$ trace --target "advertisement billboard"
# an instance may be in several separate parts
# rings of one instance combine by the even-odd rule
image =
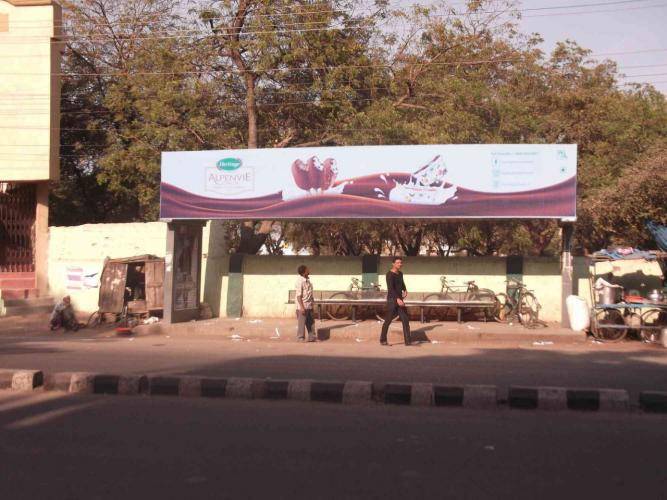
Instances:
[[[576,217],[576,187],[577,145],[491,145],[431,145],[253,149],[162,153],[161,178],[161,219],[269,219],[404,218],[427,219],[467,218],[478,219],[501,218],[556,218],[572,220]]]

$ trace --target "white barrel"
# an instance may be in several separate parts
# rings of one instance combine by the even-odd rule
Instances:
[[[588,304],[583,298],[573,295],[566,298],[566,305],[571,329],[575,331],[584,331],[588,329],[590,325],[590,317]]]

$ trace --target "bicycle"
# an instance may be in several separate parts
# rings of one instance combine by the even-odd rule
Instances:
[[[326,313],[329,318],[333,320],[343,320],[351,317],[351,313],[352,307],[362,307],[360,313],[367,313],[367,315],[373,314],[379,320],[385,319],[382,313],[382,306],[357,306],[342,303],[330,305],[327,309]],[[364,286],[359,278],[352,277],[348,291],[338,292],[331,296],[329,300],[353,301],[359,299],[360,292],[381,292],[380,284],[372,283]],[[364,314],[359,315],[364,317]]]
[[[511,279],[506,281],[507,285],[507,293],[500,293],[496,295],[499,305],[495,315],[495,319],[500,322],[509,322],[517,318],[520,323],[527,327],[532,327],[539,326],[543,324],[538,317],[541,306],[532,291],[528,290],[525,284],[518,280]]]
[[[495,294],[492,290],[478,287],[474,280],[467,281],[465,285],[458,285],[448,281],[447,276],[441,276],[441,289],[439,293],[433,293],[425,296],[423,301],[430,301],[449,300],[458,302],[475,301],[490,301],[496,303],[497,299]],[[456,307],[429,307],[424,313],[429,319],[444,320],[449,316],[450,311],[456,312]],[[496,311],[500,304],[497,304],[491,313],[491,317],[495,317]],[[489,313],[485,310],[487,317]]]

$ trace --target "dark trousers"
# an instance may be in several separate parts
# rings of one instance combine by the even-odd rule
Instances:
[[[307,329],[309,340],[313,340],[315,338],[313,330],[314,320],[313,313],[313,309],[305,309],[305,313],[301,313],[301,311],[297,310],[297,317],[298,321],[297,330],[297,339],[305,339],[305,334]]]
[[[387,312],[381,332],[380,341],[383,342],[387,341],[388,330],[392,320],[398,314],[399,317],[402,323],[404,339],[406,344],[410,343],[410,330],[409,321],[406,308],[398,305],[395,299],[387,301]]]

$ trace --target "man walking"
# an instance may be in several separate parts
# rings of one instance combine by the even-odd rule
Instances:
[[[314,322],[313,313],[314,300],[313,293],[313,286],[309,279],[309,269],[304,265],[300,265],[297,270],[299,275],[296,285],[296,297],[298,326],[297,331],[297,340],[301,342],[305,341],[305,331],[308,330],[308,342],[314,342],[316,338],[313,331],[313,326]]]
[[[387,336],[388,330],[392,320],[397,313],[402,323],[405,346],[411,346],[409,321],[404,301],[407,296],[407,290],[403,279],[403,275],[401,271],[403,261],[401,257],[394,257],[392,261],[392,268],[386,275],[387,291],[387,312],[381,333],[380,340],[381,345],[388,345]]]

